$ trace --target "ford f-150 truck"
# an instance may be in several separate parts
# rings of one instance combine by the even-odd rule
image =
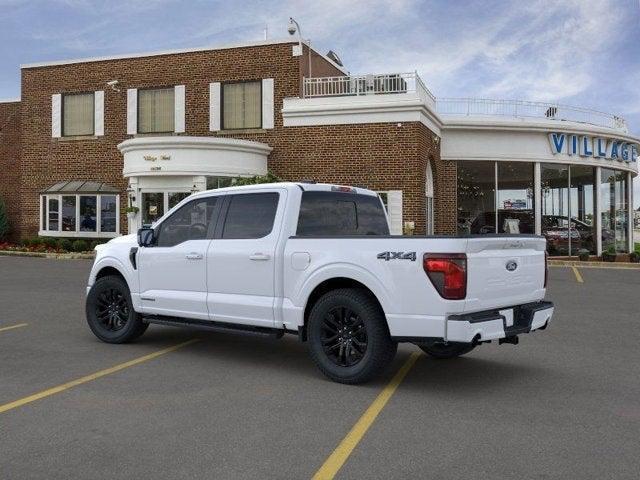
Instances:
[[[394,358],[398,342],[411,342],[436,358],[451,358],[465,354],[483,342],[517,343],[518,335],[546,328],[553,314],[553,304],[544,300],[547,274],[544,237],[495,235],[450,237],[440,236],[390,236],[384,204],[376,193],[365,189],[324,184],[278,183],[226,188],[198,193],[183,200],[153,225],[139,230],[137,235],[122,236],[96,248],[96,258],[88,280],[86,308],[87,322],[96,336],[107,343],[130,342],[144,333],[150,323],[279,337],[290,332],[308,343],[312,360],[329,379],[345,383],[361,383],[377,375]]]

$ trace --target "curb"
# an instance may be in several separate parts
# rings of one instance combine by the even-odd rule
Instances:
[[[0,250],[0,256],[8,256],[27,257],[42,258],[64,260],[87,259],[94,259],[95,255],[94,253],[57,253],[35,252],[27,252],[4,250]]]
[[[575,261],[569,261],[549,260],[549,267],[574,267],[585,268],[608,269],[617,269],[640,270],[640,264],[636,263],[626,263],[604,262]]]

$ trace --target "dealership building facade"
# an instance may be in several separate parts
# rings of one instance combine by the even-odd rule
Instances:
[[[324,56],[292,40],[219,47],[23,65],[21,72],[21,99],[0,103],[0,194],[6,202],[14,237],[41,236],[107,238],[127,233],[154,221],[192,192],[230,185],[235,177],[273,173],[284,180],[326,182],[363,186],[379,192],[386,206],[393,234],[545,234],[551,254],[568,255],[585,248],[595,255],[611,249],[625,253],[632,247],[633,217],[632,179],[636,174],[640,139],[629,134],[624,120],[614,115],[556,104],[517,101],[435,98],[416,73],[350,75],[334,55]],[[124,214],[127,206],[137,207],[138,213]]]

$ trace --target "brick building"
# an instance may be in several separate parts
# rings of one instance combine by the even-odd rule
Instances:
[[[618,250],[628,250],[630,243],[631,179],[637,172],[637,138],[628,135],[624,121],[615,116],[579,117],[585,110],[554,105],[446,99],[436,99],[415,73],[353,76],[334,57],[324,56],[292,40],[221,47],[32,64],[21,67],[21,101],[0,103],[0,193],[6,201],[15,238],[38,235],[61,237],[114,237],[154,221],[191,192],[228,185],[233,177],[265,174],[268,170],[285,180],[307,180],[364,186],[380,192],[388,211],[393,234],[412,229],[414,234],[499,233],[545,233],[549,221],[557,224],[559,253],[584,246],[600,253],[612,240]],[[574,238],[575,226],[561,226],[575,218],[581,223],[580,240]],[[590,146],[570,152],[572,140]],[[140,208],[138,214],[125,215],[127,205]],[[593,148],[605,148],[603,155],[594,155]],[[504,111],[514,105],[521,111]],[[604,193],[604,181],[612,187]]]

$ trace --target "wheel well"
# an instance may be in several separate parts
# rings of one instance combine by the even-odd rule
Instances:
[[[96,276],[96,280],[108,276],[117,276],[124,280],[126,284],[126,280],[125,278],[120,272],[120,271],[113,267],[104,267],[98,272]]]
[[[380,303],[374,293],[365,285],[351,278],[339,277],[326,280],[315,287],[315,288],[311,293],[307,301],[304,312],[304,323],[299,332],[300,340],[307,341],[307,335],[306,331],[308,318],[311,311],[316,302],[325,294],[333,290],[344,288],[355,288],[365,291],[376,303],[380,310],[384,315],[384,311]]]

